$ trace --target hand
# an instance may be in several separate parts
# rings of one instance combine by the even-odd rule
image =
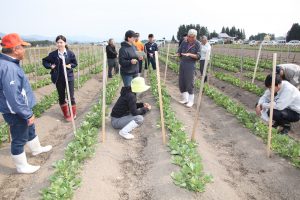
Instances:
[[[262,110],[261,105],[257,105],[256,108],[256,114],[257,116],[261,116],[261,112]]]
[[[153,53],[149,53],[150,57],[153,57]]]
[[[28,126],[32,126],[34,124],[35,116],[33,114],[32,117],[28,119]]]
[[[51,69],[53,69],[57,66],[54,64],[53,64],[51,65]]]
[[[132,59],[131,62],[131,64],[137,64],[137,60],[136,59]]]
[[[139,60],[143,60],[143,56],[139,56]]]
[[[71,64],[67,64],[69,65],[66,65],[66,68],[71,69]]]
[[[150,111],[151,109],[151,105],[147,103],[144,103],[144,107],[149,109]]]
[[[188,57],[192,54],[189,53],[182,53],[181,55]]]
[[[181,55],[182,54],[178,53],[174,56],[180,57]]]

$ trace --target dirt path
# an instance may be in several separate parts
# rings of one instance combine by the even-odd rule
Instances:
[[[64,149],[69,142],[73,137],[73,135],[71,123],[66,123],[63,119],[59,106],[60,105],[54,105],[41,116],[40,118],[36,119],[36,129],[42,144],[50,144],[54,146],[53,150],[49,153],[35,157],[30,156],[29,153],[27,154],[29,163],[41,165],[41,169],[37,173],[29,175],[23,175],[17,174],[13,165],[10,155],[10,146],[7,145],[0,149],[0,155],[1,159],[0,168],[0,199],[40,199],[39,191],[49,184],[48,180],[53,171],[52,165],[54,161],[61,159],[63,156]],[[78,112],[76,121],[76,125],[79,126],[85,114],[90,108],[90,107],[98,98],[100,90],[102,86],[98,78],[93,78],[86,82],[79,91],[75,92],[75,96],[77,101]]]
[[[203,158],[204,168],[214,176],[214,183],[208,185],[207,191],[203,193],[199,199],[294,199],[299,199],[300,192],[298,189],[300,182],[300,171],[292,166],[288,161],[276,155],[269,159],[266,155],[266,146],[261,140],[244,128],[238,122],[234,117],[221,108],[216,106],[210,99],[204,97],[200,119],[199,133],[197,135],[197,142],[200,144],[198,150]],[[186,108],[178,103],[179,97],[179,93],[176,79],[178,75],[169,71],[167,84],[167,88],[173,99],[172,106],[176,110],[177,116],[186,126],[186,130],[192,130],[193,117],[195,108],[191,109]]]
[[[87,162],[84,168],[82,185],[75,193],[75,200],[87,199],[120,200],[149,200],[153,199],[166,200],[171,200],[196,199],[196,194],[180,188],[174,185],[171,180],[170,173],[178,168],[171,164],[170,155],[167,147],[162,144],[161,131],[156,126],[159,119],[159,112],[158,108],[154,106],[155,102],[149,90],[141,96],[142,100],[153,105],[153,109],[145,116],[145,120],[143,125],[134,131],[135,138],[131,141],[127,141],[123,139],[118,135],[118,131],[111,128],[110,119],[107,117],[107,142],[99,144],[95,157],[91,160]]]

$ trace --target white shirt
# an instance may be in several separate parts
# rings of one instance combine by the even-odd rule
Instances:
[[[58,55],[61,56],[67,55],[67,50],[65,48],[63,52],[62,52],[58,50]]]
[[[207,52],[209,53],[209,59],[207,60],[211,60],[210,59],[211,45],[207,42],[204,46],[201,42],[200,49],[200,60],[205,60]]]
[[[280,90],[278,91],[276,96],[274,98],[274,109],[279,110],[283,110],[287,108],[288,108],[300,114],[300,93],[298,89],[290,83],[287,81],[282,81]],[[259,100],[258,105],[262,105],[263,109],[269,109],[270,105],[271,93],[270,89],[267,89],[264,94]]]

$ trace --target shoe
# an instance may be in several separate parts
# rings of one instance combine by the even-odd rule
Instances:
[[[133,120],[131,121],[124,127],[119,131],[119,135],[123,137],[124,138],[129,140],[134,138],[134,137],[130,132],[134,129],[138,127],[138,124]]]
[[[72,121],[71,117],[70,116],[68,106],[66,102],[65,104],[61,105],[61,109],[63,113],[64,117],[66,120],[67,121],[69,122]]]
[[[40,166],[36,166],[28,164],[27,161],[26,155],[24,151],[23,153],[22,153],[18,155],[12,155],[12,157],[13,161],[16,166],[17,172],[19,173],[30,174],[35,172],[39,170],[40,168]]]
[[[284,125],[282,131],[281,129],[280,134],[285,135],[286,135],[290,132],[291,128],[290,125]]]
[[[74,119],[76,119],[77,116],[76,105],[75,103],[73,106],[72,104],[72,110]]]
[[[188,99],[188,103],[185,105],[190,108],[194,105],[194,94],[189,94]]]
[[[187,92],[183,92],[182,95],[182,99],[183,100],[179,101],[179,103],[184,104],[188,103],[189,93]]]
[[[29,141],[26,143],[31,151],[33,156],[35,156],[42,153],[49,152],[52,148],[52,146],[50,145],[45,146],[41,146],[38,136],[36,136],[33,140]]]

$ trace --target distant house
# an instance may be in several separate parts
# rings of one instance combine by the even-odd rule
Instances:
[[[233,42],[236,37],[232,37],[230,36],[226,33],[219,33],[218,36],[218,38],[223,40],[225,44],[226,43],[229,43]]]

